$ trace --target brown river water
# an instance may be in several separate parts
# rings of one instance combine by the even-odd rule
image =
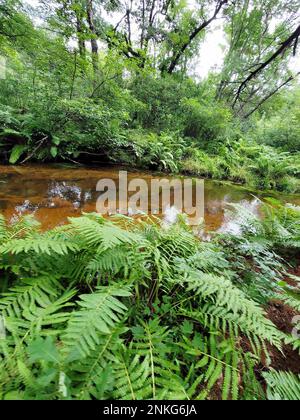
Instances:
[[[100,193],[96,191],[97,182],[102,178],[115,180],[117,185],[120,169],[116,167],[68,167],[61,165],[44,165],[4,166],[0,165],[0,212],[9,220],[17,216],[33,213],[37,219],[41,222],[43,229],[49,229],[67,222],[66,218],[80,216],[82,212],[95,212],[97,199]],[[248,208],[255,213],[259,213],[260,202],[256,198],[263,199],[271,196],[267,193],[254,193],[236,185],[205,180],[205,226],[207,231],[226,230],[234,228],[234,221],[229,219],[226,211],[229,203],[238,203]],[[134,172],[128,172],[128,179],[141,178],[149,184],[153,178],[166,178],[166,176],[148,173]],[[300,196],[275,195],[271,195],[285,203],[290,203],[300,206]]]

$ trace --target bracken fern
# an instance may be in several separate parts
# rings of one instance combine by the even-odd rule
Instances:
[[[0,397],[4,399],[224,399],[261,399],[287,392],[290,397],[298,397],[294,378],[272,372],[264,374],[270,389],[266,395],[256,375],[256,368],[263,354],[269,356],[268,348],[271,344],[281,350],[284,343],[290,342],[298,349],[296,341],[280,332],[267,317],[258,299],[252,299],[249,287],[255,290],[255,281],[262,282],[261,272],[255,268],[260,255],[253,253],[253,268],[249,263],[249,257],[244,256],[244,248],[238,248],[234,258],[222,244],[236,244],[235,239],[221,236],[210,243],[201,242],[183,222],[170,227],[160,226],[157,221],[135,222],[122,217],[110,222],[94,214],[70,220],[69,225],[40,234],[37,225],[31,217],[9,225],[0,216],[0,268],[3,281],[0,301],[1,319],[4,333],[0,338]],[[297,309],[294,298],[286,294],[286,287],[273,289],[278,298]],[[244,229],[244,234],[250,238],[263,229],[259,224],[256,231]],[[271,283],[272,263],[266,269],[265,280]],[[250,271],[247,288],[240,280]],[[278,271],[285,269],[282,261],[275,266]],[[271,233],[265,240],[271,242]],[[258,287],[260,295],[265,289]]]

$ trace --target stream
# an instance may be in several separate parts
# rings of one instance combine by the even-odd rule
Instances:
[[[68,217],[80,216],[82,212],[95,212],[97,199],[100,193],[96,191],[97,182],[101,179],[111,179],[117,183],[121,168],[115,167],[73,167],[61,165],[44,165],[4,166],[0,165],[0,212],[9,220],[25,214],[33,214],[41,223],[44,230],[52,228],[66,223]],[[210,231],[235,231],[237,222],[228,217],[226,210],[229,203],[238,203],[255,213],[259,214],[260,201],[268,197],[273,197],[284,203],[289,203],[300,206],[300,196],[288,196],[276,193],[254,193],[242,187],[228,183],[224,183],[208,180],[204,181],[204,208],[205,230]],[[137,172],[133,171],[128,173],[128,181],[138,178],[144,180],[149,186],[152,179],[168,178],[173,179],[169,177],[145,172]],[[117,208],[120,203],[116,203]]]

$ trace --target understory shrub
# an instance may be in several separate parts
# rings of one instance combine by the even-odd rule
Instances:
[[[286,289],[277,280],[284,272],[285,262],[271,250],[271,244],[279,240],[288,248],[293,247],[299,251],[299,232],[289,227],[289,236],[278,237],[279,232],[287,228],[281,216],[273,219],[273,229],[247,215],[241,235],[249,241],[222,235],[209,243],[201,242],[182,221],[170,227],[160,227],[158,221],[138,221],[123,217],[107,220],[95,214],[70,219],[70,224],[44,233],[40,232],[38,223],[28,216],[9,225],[0,216],[1,326],[5,325],[5,334],[0,337],[0,399],[7,399],[213,399],[264,399],[275,395],[284,398],[299,396],[299,385],[297,377],[282,373],[275,374],[270,370],[271,354],[268,349],[271,345],[283,351],[283,343],[292,343],[295,349],[300,348],[300,342],[278,330],[268,318],[261,303],[278,293],[296,307],[300,302],[287,296]],[[256,368],[264,358],[264,370],[268,389],[267,395],[256,373]],[[299,224],[299,214],[289,213],[295,223]]]
[[[81,99],[79,100],[61,100],[53,101],[46,109],[42,103],[29,113],[12,116],[6,112],[0,115],[7,120],[2,126],[1,137],[7,148],[10,144],[11,163],[26,158],[38,160],[46,160],[58,158],[78,158],[81,154],[92,153],[101,156],[107,156],[126,145],[124,129],[129,117],[126,112],[113,110],[103,104]]]
[[[204,147],[209,148],[211,142],[216,142],[221,139],[225,140],[230,128],[230,126],[233,118],[231,113],[228,108],[217,103],[200,102],[198,99],[189,99],[183,101],[181,105],[183,110],[183,114],[185,119],[184,124],[184,135],[192,138],[196,140],[200,147]]]
[[[300,160],[298,155],[292,155],[282,152],[270,147],[259,145],[253,142],[249,142],[242,139],[236,142],[227,142],[218,147],[215,154],[208,154],[207,152],[198,150],[195,145],[186,150],[185,157],[181,166],[183,172],[189,174],[208,177],[216,179],[225,179],[249,185],[251,187],[258,190],[276,190],[289,193],[296,193],[300,191],[300,183],[299,179],[300,169]]]
[[[137,131],[131,131],[127,139],[134,145],[135,155],[135,166],[150,169],[174,173],[178,172],[180,169],[180,164],[184,154],[185,142],[177,133],[167,132],[163,132],[159,135],[152,133]]]

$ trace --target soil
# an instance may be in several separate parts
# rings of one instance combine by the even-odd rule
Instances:
[[[292,345],[284,345],[281,352],[273,346],[267,344],[267,348],[271,359],[271,366],[268,365],[266,358],[262,360],[256,371],[257,375],[265,388],[265,383],[261,374],[262,372],[271,368],[282,371],[289,371],[295,374],[300,374],[300,361],[299,350],[293,350]],[[266,309],[267,316],[279,330],[286,334],[290,335],[295,325],[293,322],[294,317],[300,315],[300,313],[286,305],[279,300],[272,300]],[[300,261],[297,262],[297,267],[289,270],[290,274],[300,277]],[[244,337],[241,343],[242,347],[245,351],[249,351],[251,347],[249,341]],[[284,279],[286,283],[293,287],[300,286],[288,277]]]
[[[275,324],[278,329],[286,334],[290,334],[295,326],[293,319],[300,314],[300,313],[279,301],[280,300],[272,300],[267,309],[267,317]],[[285,345],[282,352],[271,346],[268,347],[272,361],[271,367],[277,370],[291,371],[296,374],[300,374],[300,360],[299,351],[293,349],[291,345]],[[289,274],[300,277],[300,259],[297,258],[297,265],[289,270]],[[283,280],[292,287],[299,287],[299,283],[287,277]]]
[[[286,344],[283,348],[283,353],[270,345],[269,350],[272,361],[271,367],[277,370],[290,371],[297,374],[300,374],[300,359],[299,352],[293,350],[292,346]],[[277,327],[281,331],[287,334],[290,334],[295,326],[292,321],[294,317],[300,314],[288,306],[283,304],[279,301],[272,301],[267,311],[268,317]]]
[[[292,267],[289,271],[288,269],[289,274],[290,274],[297,277],[297,275],[300,279],[300,263],[298,259],[297,260],[297,267],[293,268]],[[287,276],[284,280],[285,280],[288,285],[292,287],[298,287],[299,285],[300,284],[296,281],[292,279]]]

